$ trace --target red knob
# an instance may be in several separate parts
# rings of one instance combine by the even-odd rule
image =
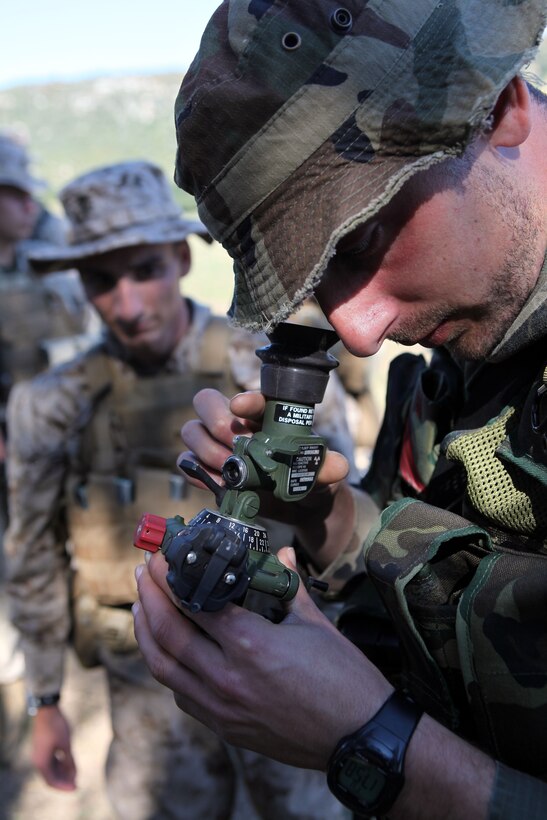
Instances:
[[[152,514],[143,514],[135,530],[134,541],[134,546],[152,552],[156,552],[160,549],[167,527],[167,520],[163,517]]]

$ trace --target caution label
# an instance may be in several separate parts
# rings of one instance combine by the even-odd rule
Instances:
[[[288,494],[292,496],[301,495],[309,491],[313,485],[323,460],[325,445],[317,443],[304,444],[300,446],[296,455],[292,457],[289,470],[288,489]]]

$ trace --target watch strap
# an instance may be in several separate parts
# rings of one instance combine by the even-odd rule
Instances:
[[[395,690],[371,720],[353,735],[354,740],[362,740],[371,737],[388,748],[393,762],[393,771],[402,771],[406,751],[412,735],[423,713],[423,709],[416,704],[407,694],[400,690]]]
[[[30,716],[36,716],[39,708],[56,705],[60,699],[60,693],[53,693],[55,694],[44,695],[42,696],[28,695],[27,700],[27,711]]]

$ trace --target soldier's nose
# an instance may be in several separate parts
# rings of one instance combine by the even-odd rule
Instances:
[[[118,280],[115,292],[115,299],[116,311],[118,318],[129,323],[139,317],[142,312],[142,302],[138,290],[130,279],[123,277]]]

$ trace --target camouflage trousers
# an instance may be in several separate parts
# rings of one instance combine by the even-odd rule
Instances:
[[[4,564],[3,539],[7,523],[7,491],[4,462],[0,461],[0,766],[6,766],[14,759],[27,727],[26,702],[26,692],[24,680],[24,659],[19,644],[18,634],[10,621],[4,579]]]
[[[101,661],[107,673],[110,697],[113,737],[106,763],[107,790],[110,800],[120,820],[258,820],[341,820],[350,816],[328,790],[324,774],[287,766],[252,752],[236,749],[220,741],[216,735],[178,709],[171,691],[157,683],[149,673],[139,653],[117,654],[101,649]]]

